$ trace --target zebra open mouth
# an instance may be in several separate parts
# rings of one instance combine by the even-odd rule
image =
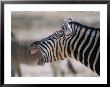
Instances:
[[[36,48],[31,48],[31,56],[32,54],[34,58],[37,58],[36,63],[36,64],[40,65],[44,65],[44,61],[42,57],[41,56],[40,50]]]
[[[39,49],[33,48],[31,50],[31,55],[36,54],[38,50]]]

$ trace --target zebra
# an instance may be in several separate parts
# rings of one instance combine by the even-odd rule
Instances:
[[[65,19],[63,25],[61,27],[62,29],[53,33],[53,34],[41,40],[33,42],[34,43],[30,44],[31,53],[32,55],[37,54],[38,58],[37,60],[37,64],[41,65],[46,63],[58,61],[63,60],[68,57],[74,58],[81,63],[92,70],[92,71],[96,73],[100,76],[100,28],[96,28],[85,25],[75,21],[72,19]]]

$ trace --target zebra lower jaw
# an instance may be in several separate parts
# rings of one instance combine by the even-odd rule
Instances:
[[[39,65],[43,65],[46,64],[40,61],[38,61],[37,64]]]
[[[37,64],[40,65],[44,65],[45,63],[43,59],[41,58],[37,60]]]

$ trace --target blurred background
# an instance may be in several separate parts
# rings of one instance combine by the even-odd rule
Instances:
[[[97,74],[92,72],[91,70],[87,68],[83,65],[75,60],[71,58],[68,58],[62,61],[51,63],[47,63],[44,65],[40,66],[36,64],[36,62],[35,58],[30,55],[30,51],[29,48],[30,44],[34,41],[40,40],[46,37],[47,37],[56,31],[61,29],[62,24],[64,23],[64,19],[72,18],[75,21],[79,22],[88,26],[99,28],[100,26],[100,12],[92,11],[31,11],[33,12],[29,11],[12,11],[11,14],[11,74],[14,78],[15,76],[20,77],[59,77],[57,76],[64,77],[73,77],[71,76],[78,77],[82,76],[87,77],[91,77],[98,76]]]

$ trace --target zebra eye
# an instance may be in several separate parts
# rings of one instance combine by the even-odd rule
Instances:
[[[63,33],[60,29],[60,31],[55,32],[52,36],[57,39],[58,37],[59,39],[62,35]]]

